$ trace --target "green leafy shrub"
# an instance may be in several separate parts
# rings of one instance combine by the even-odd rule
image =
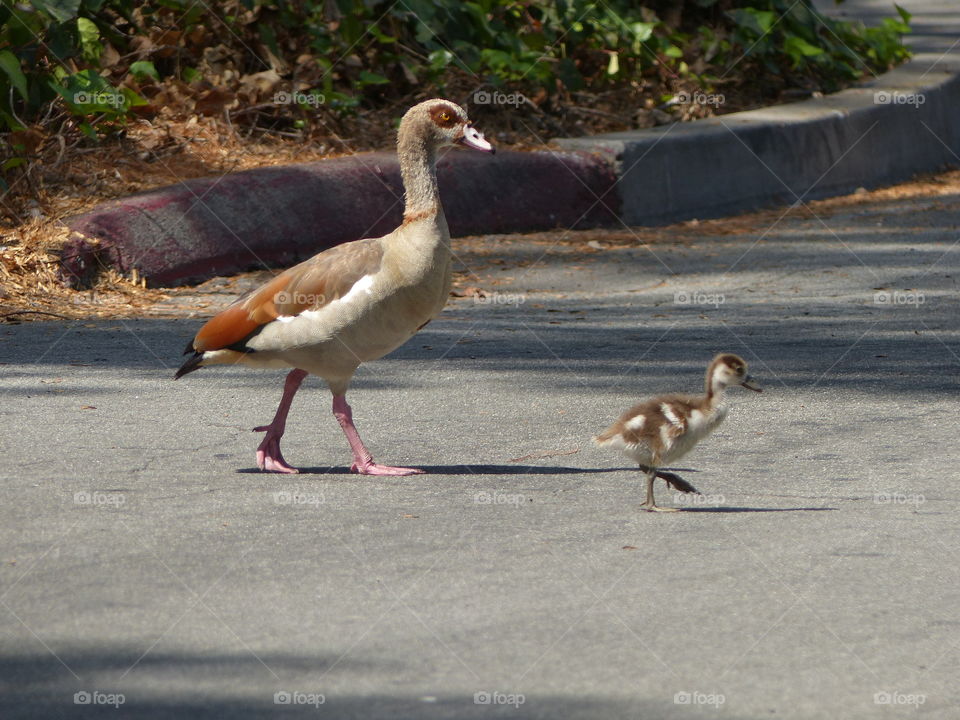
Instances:
[[[319,109],[331,122],[365,108],[398,106],[424,92],[462,96],[480,88],[508,89],[525,95],[542,108],[559,103],[576,105],[583,92],[620,94],[625,104],[662,100],[680,88],[696,88],[705,92],[737,84],[763,103],[792,87],[830,92],[869,74],[882,72],[908,56],[900,37],[910,29],[905,11],[873,28],[823,17],[805,0],[690,0],[681,3],[653,0],[641,6],[627,0],[470,0],[453,4],[428,0],[232,0],[217,3],[188,0],[0,0],[0,134],[5,140],[3,171],[23,165],[31,153],[17,135],[36,125],[71,129],[90,140],[123,131],[127,120],[185,104],[190,112],[213,115],[226,112],[236,121],[302,128],[317,120]],[[277,103],[278,91],[291,101]]]

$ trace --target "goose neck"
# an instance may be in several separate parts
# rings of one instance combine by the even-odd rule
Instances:
[[[715,406],[721,402],[726,385],[718,379],[713,377],[712,373],[707,376],[705,387],[705,396],[708,405]]]
[[[405,135],[400,138],[398,145],[398,153],[401,173],[405,194],[404,219],[407,223],[412,220],[425,218],[442,212],[436,174],[436,150],[421,138],[415,136]]]

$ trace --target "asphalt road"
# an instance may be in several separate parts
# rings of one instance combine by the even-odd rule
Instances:
[[[563,234],[457,241],[458,254],[492,297],[458,299],[406,347],[361,370],[349,396],[360,429],[378,461],[423,466],[430,474],[407,478],[369,478],[346,474],[349,453],[319,381],[310,380],[294,404],[283,451],[306,472],[293,478],[254,471],[255,426],[271,419],[283,374],[216,367],[172,382],[182,346],[200,324],[172,304],[169,317],[80,323],[38,322],[0,328],[0,444],[0,717],[247,718],[279,714],[347,718],[957,718],[960,590],[956,499],[960,322],[956,310],[960,195],[878,202],[747,227],[741,232],[639,246],[621,234],[592,234],[596,247],[573,246]],[[672,515],[643,514],[641,477],[621,459],[592,447],[588,439],[632,403],[654,392],[699,389],[704,367],[717,350],[741,353],[766,393],[735,393],[728,422],[684,462],[704,501]],[[223,281],[205,287],[220,302],[237,284]],[[658,503],[680,504],[660,483]]]

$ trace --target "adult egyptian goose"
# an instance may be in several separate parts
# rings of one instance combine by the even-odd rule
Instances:
[[[654,512],[673,512],[677,508],[661,508],[654,503],[653,485],[656,477],[662,477],[670,486],[682,492],[699,493],[694,487],[675,474],[660,470],[661,466],[678,460],[692,450],[695,445],[717,428],[726,416],[727,409],[723,402],[725,389],[732,385],[740,385],[757,393],[763,390],[750,384],[746,362],[735,354],[718,354],[708,366],[705,381],[705,394],[701,396],[681,395],[665,395],[640,403],[627,411],[605,431],[593,439],[599,446],[617,449],[640,466],[647,478],[646,499],[642,509]]]
[[[398,155],[406,198],[402,225],[386,236],[353,241],[329,249],[280,274],[260,288],[242,296],[202,327],[184,353],[192,355],[175,374],[175,379],[207,365],[238,364],[262,368],[294,368],[287,374],[280,403],[272,423],[253,429],[266,434],[255,455],[260,470],[295,473],[281,455],[280,444],[291,403],[305,376],[312,373],[325,379],[333,395],[333,412],[351,446],[354,472],[371,475],[410,475],[421,470],[376,464],[360,438],[344,395],[359,364],[380,358],[406,342],[445,307],[451,284],[451,259],[448,228],[440,202],[436,176],[436,154],[440,147],[456,144],[493,154],[494,148],[472,124],[463,108],[447,100],[433,99],[412,107],[403,117],[398,130]]]

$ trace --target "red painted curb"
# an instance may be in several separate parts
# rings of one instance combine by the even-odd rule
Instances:
[[[297,165],[262,168],[211,178],[193,180],[103,204],[90,212],[65,220],[74,234],[61,256],[64,279],[75,286],[84,284],[105,265],[129,274],[135,267],[151,286],[168,286],[201,281],[210,277],[258,268],[287,266],[341,242],[386,234],[401,223],[403,190],[394,153],[368,153]],[[518,232],[567,227],[594,227],[618,222],[620,203],[613,167],[598,155],[584,152],[502,153],[492,157],[453,149],[437,163],[442,200],[452,235]]]

